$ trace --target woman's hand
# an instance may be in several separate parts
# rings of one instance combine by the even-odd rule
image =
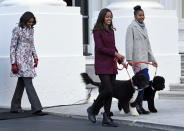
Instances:
[[[131,66],[133,66],[134,62],[132,60],[128,60],[128,64]]]
[[[115,55],[119,60],[123,62],[125,57],[122,55],[116,52],[115,51]]]
[[[122,63],[123,67],[127,69],[128,68],[128,64],[124,63],[123,61]]]
[[[37,67],[38,63],[38,59],[34,59],[34,67]]]
[[[13,74],[17,74],[18,72],[17,64],[12,64],[12,70]]]
[[[154,67],[158,67],[158,65],[156,61],[153,61],[152,64]]]

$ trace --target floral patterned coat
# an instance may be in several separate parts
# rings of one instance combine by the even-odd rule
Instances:
[[[34,67],[33,58],[36,59],[38,59],[38,56],[37,56],[34,44],[34,29],[32,28],[27,28],[15,27],[12,32],[12,36],[10,48],[10,58],[11,64],[17,64],[18,69],[18,73],[17,74],[13,74],[12,71],[10,76],[25,77],[35,77],[36,75],[36,73]]]

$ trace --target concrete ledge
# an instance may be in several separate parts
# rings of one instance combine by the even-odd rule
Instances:
[[[178,99],[179,100],[184,99],[184,92],[176,91],[161,91],[163,92],[159,92],[159,99]]]
[[[184,84],[170,84],[169,87],[170,85],[170,90],[173,91],[184,91]]]

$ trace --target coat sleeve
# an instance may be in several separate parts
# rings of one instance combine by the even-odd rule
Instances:
[[[12,32],[12,35],[10,47],[10,60],[11,64],[16,64],[16,51],[17,45],[19,34],[19,28],[17,27],[15,27]]]
[[[94,36],[95,46],[96,50],[97,50],[102,53],[107,55],[112,56],[114,57],[115,55],[115,49],[106,48],[103,43],[102,40],[101,31],[98,30],[94,32]]]
[[[150,62],[154,62],[152,61],[156,62],[156,61],[152,52],[152,51],[149,40],[148,41],[148,61]]]
[[[31,44],[32,54],[34,59],[38,59],[38,58],[34,44],[34,30],[32,28],[31,35]]]
[[[126,37],[125,45],[126,47],[125,46],[126,52],[126,60],[132,60],[133,50],[133,41],[134,43],[133,39],[134,39],[132,28],[130,26],[127,28]]]

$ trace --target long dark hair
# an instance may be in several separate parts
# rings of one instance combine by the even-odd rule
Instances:
[[[143,11],[144,12],[140,5],[138,5],[134,7],[134,15],[136,15],[139,11]]]
[[[113,27],[112,21],[111,24],[107,27],[109,27],[108,30],[105,28],[104,23],[105,17],[107,12],[110,12],[112,15],[112,11],[109,9],[105,8],[101,10],[98,16],[97,22],[96,23],[92,31],[94,32],[96,30],[100,30],[104,31],[111,32],[114,30],[116,29]]]
[[[36,23],[36,19],[33,13],[28,11],[24,13],[21,17],[19,23],[19,27],[24,28],[26,27],[26,23],[32,18],[34,19],[34,21],[32,25],[32,29],[33,27]]]

